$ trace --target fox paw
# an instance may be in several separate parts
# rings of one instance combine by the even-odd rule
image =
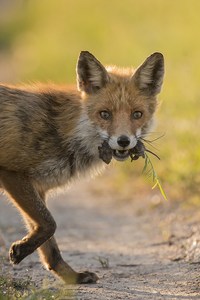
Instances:
[[[9,256],[11,263],[15,264],[19,264],[27,255],[31,253],[29,247],[22,241],[18,241],[14,243],[10,246]]]
[[[77,278],[76,280],[77,284],[93,284],[97,282],[99,278],[98,277],[96,274],[91,272],[85,271],[86,272],[81,272],[77,274]]]

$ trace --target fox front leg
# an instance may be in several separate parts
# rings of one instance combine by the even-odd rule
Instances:
[[[47,241],[41,246],[38,249],[41,260],[45,267],[48,269],[66,283],[69,284],[76,284],[96,283],[98,279],[98,276],[94,273],[88,271],[82,272],[77,272],[72,269],[63,259],[60,252],[55,239],[53,236],[52,238]]]
[[[15,172],[5,171],[0,170],[0,175],[1,187],[5,189],[8,193],[13,202],[20,211],[29,229],[29,234],[21,240],[17,241],[12,244],[9,252],[10,260],[13,264],[18,264],[27,256],[38,249],[42,261],[45,266],[66,283],[95,283],[98,279],[97,275],[91,272],[75,272],[62,258],[58,247],[53,235],[56,229],[56,223],[48,210],[45,203],[45,195],[38,192],[26,176]]]
[[[56,229],[56,224],[53,218],[44,203],[41,199],[39,194],[33,186],[31,182],[28,177],[23,174],[9,171],[1,170],[0,173],[0,178],[2,186],[9,195],[15,205],[20,211],[24,219],[30,219],[33,225],[32,228],[28,234],[21,240],[14,242],[11,246],[9,254],[12,263],[17,264],[22,261],[25,257],[33,252],[41,245],[53,235]]]

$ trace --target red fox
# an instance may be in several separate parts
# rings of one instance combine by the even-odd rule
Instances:
[[[67,283],[95,283],[98,279],[97,275],[91,272],[76,272],[63,260],[54,237],[56,224],[46,205],[46,196],[48,191],[68,183],[73,179],[84,173],[93,171],[100,168],[105,164],[99,154],[99,149],[106,140],[113,158],[120,161],[126,160],[129,156],[130,150],[134,148],[141,137],[145,135],[150,129],[154,120],[154,114],[157,104],[156,96],[160,92],[163,80],[164,70],[164,59],[162,53],[155,53],[150,56],[136,70],[130,69],[121,69],[114,67],[105,68],[92,54],[86,51],[82,51],[77,61],[77,80],[78,90],[68,90],[63,87],[52,86],[44,86],[16,87],[4,85],[0,85],[0,187],[5,191],[21,213],[27,225],[29,233],[22,239],[12,244],[9,253],[10,261],[14,264],[18,264],[27,256],[38,249],[42,261],[45,266]]]

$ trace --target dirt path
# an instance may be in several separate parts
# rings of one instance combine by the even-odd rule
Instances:
[[[91,188],[91,183],[81,182],[62,195],[51,198],[49,202],[49,207],[57,222],[58,227],[56,236],[64,257],[71,266],[78,270],[88,269],[97,273],[100,279],[97,284],[78,286],[75,290],[72,286],[68,289],[73,289],[73,297],[69,298],[65,297],[61,299],[93,300],[122,299],[140,299],[144,300],[159,299],[200,299],[200,283],[199,268],[200,254],[199,229],[198,225],[199,215],[191,209],[187,212],[173,207],[167,202],[157,206],[153,205],[148,199],[137,199],[130,203],[123,203],[102,195],[94,195]],[[3,233],[0,237],[1,253],[6,256],[11,242],[22,237],[25,231],[20,218],[12,207],[6,203],[5,198],[1,195],[0,208],[0,229]],[[39,263],[38,257],[36,253],[23,261],[19,266],[11,267],[6,259],[2,264],[2,274],[9,273],[11,277],[22,278],[29,276],[40,288],[44,283],[44,278],[47,285],[56,286],[57,282]]]

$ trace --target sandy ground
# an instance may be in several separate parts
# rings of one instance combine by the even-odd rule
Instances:
[[[92,187],[96,180],[89,182],[80,182],[63,194],[55,196],[49,199],[48,205],[58,224],[56,236],[63,256],[70,265],[77,270],[89,270],[97,273],[100,279],[98,283],[93,285],[85,285],[67,288],[73,292],[73,296],[64,297],[60,299],[94,300],[121,299],[166,299],[170,300],[177,299],[200,299],[200,278],[199,274],[200,254],[199,213],[193,207],[186,210],[168,202],[163,201],[156,203],[155,197],[138,198],[128,202],[119,201],[104,193],[94,194]],[[1,255],[2,259],[0,272],[16,278],[25,278],[29,276],[36,286],[41,287],[45,281],[47,286],[56,288],[60,282],[40,265],[37,253],[32,254],[17,266],[12,267],[7,260],[7,254],[10,244],[14,241],[21,238],[26,232],[20,217],[2,194],[0,204],[0,235]]]

